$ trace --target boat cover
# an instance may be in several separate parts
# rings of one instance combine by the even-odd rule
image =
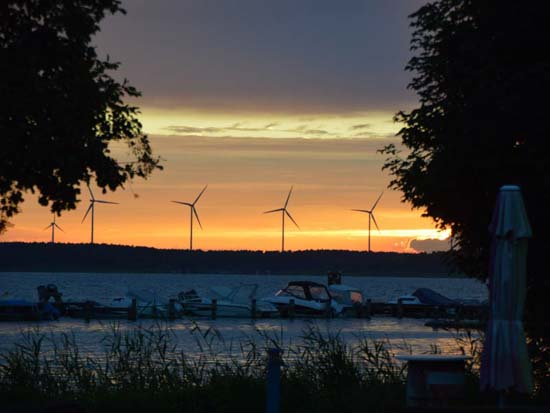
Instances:
[[[429,288],[420,288],[414,291],[412,295],[416,297],[420,300],[422,304],[431,305],[435,305],[450,306],[459,304],[456,301],[442,295]]]

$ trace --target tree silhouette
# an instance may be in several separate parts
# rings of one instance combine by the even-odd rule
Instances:
[[[451,228],[458,247],[453,252],[456,264],[466,273],[482,278],[487,276],[489,249],[488,227],[499,187],[504,184],[516,184],[521,186],[534,234],[528,256],[528,283],[527,314],[531,337],[535,340],[543,339],[538,350],[550,349],[547,325],[544,315],[549,309],[550,280],[546,272],[550,224],[547,214],[550,197],[550,156],[546,143],[550,134],[547,104],[550,88],[550,55],[547,48],[550,43],[550,2],[516,1],[438,0],[424,6],[411,16],[414,30],[411,47],[414,54],[406,68],[415,75],[409,87],[418,93],[421,105],[412,111],[397,113],[396,120],[405,124],[399,133],[407,153],[403,154],[392,144],[381,151],[388,156],[385,166],[394,176],[391,186],[402,191],[404,200],[421,209],[442,227]],[[546,351],[546,371],[550,365],[550,351]]]
[[[75,208],[81,183],[94,179],[104,192],[108,189],[114,191],[134,176],[145,178],[160,166],[158,158],[153,157],[149,140],[142,132],[142,126],[137,117],[139,108],[124,103],[124,97],[136,97],[141,94],[125,80],[119,83],[108,74],[119,67],[119,63],[99,59],[90,39],[99,29],[99,23],[107,14],[124,13],[119,0],[3,0],[0,6],[0,232],[6,229],[8,218],[19,212],[25,191],[37,192],[40,205],[49,205],[53,213]],[[112,152],[116,143],[118,152],[121,147],[127,148],[126,159],[117,159]]]

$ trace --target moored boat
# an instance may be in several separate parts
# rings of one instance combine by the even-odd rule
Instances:
[[[182,306],[184,314],[202,317],[233,317],[237,318],[242,317],[270,317],[278,315],[277,307],[262,299],[256,299],[256,293],[258,288],[257,284],[241,284],[233,288],[223,287],[210,287],[207,296],[200,296],[194,289],[178,294],[179,304]]]
[[[0,321],[32,321],[53,320],[57,320],[61,312],[50,303],[35,303],[20,299],[6,299],[4,300],[0,300]]]
[[[364,301],[363,292],[359,288],[343,284],[333,284],[328,286],[332,299],[342,306],[341,314],[345,316],[361,316],[363,311]]]
[[[325,285],[310,281],[291,281],[273,296],[264,298],[264,300],[276,306],[282,316],[287,317],[295,315],[300,316],[334,316],[339,314],[343,311],[343,306],[333,300],[329,291]]]

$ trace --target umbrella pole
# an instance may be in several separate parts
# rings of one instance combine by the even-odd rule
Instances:
[[[497,396],[497,407],[500,409],[504,408],[505,403],[504,402],[504,391],[498,391]]]

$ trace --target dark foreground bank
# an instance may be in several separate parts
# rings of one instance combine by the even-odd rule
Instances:
[[[104,338],[105,351],[102,357],[91,358],[82,354],[71,334],[50,335],[37,332],[27,334],[12,350],[0,356],[0,395],[3,411],[9,408],[37,412],[45,406],[51,406],[54,411],[120,412],[264,412],[266,401],[267,348],[279,348],[283,344],[274,337],[265,335],[262,346],[251,342],[239,343],[233,355],[215,354],[209,344],[216,333],[210,330],[194,332],[205,350],[200,357],[190,356],[175,341],[170,329],[160,325],[156,328],[120,333],[114,326],[111,334]],[[385,340],[364,339],[352,346],[347,344],[336,335],[326,335],[312,328],[305,332],[301,342],[283,349],[280,399],[282,412],[378,412],[399,410],[405,406],[406,370],[395,361],[393,352]],[[473,363],[468,367],[467,378],[469,388],[474,389],[478,382]]]
[[[0,243],[0,271],[35,272],[117,272],[180,273],[287,274],[303,274],[322,275],[331,270],[341,271],[346,275],[438,276],[447,276],[450,272],[443,253],[417,254],[388,253],[386,252],[374,253],[340,250],[312,250],[289,252],[237,251],[202,251],[168,250],[152,248],[110,245],[30,243]]]
[[[0,412],[84,412],[97,413],[186,412],[265,412],[268,362],[267,349],[282,349],[279,401],[282,412],[324,413],[345,412],[382,412],[403,411],[406,404],[406,368],[395,361],[395,355],[388,341],[366,338],[353,345],[346,344],[338,334],[327,335],[314,328],[305,331],[299,343],[283,346],[277,336],[264,335],[261,346],[252,341],[239,343],[231,354],[215,353],[211,344],[213,338],[220,339],[215,331],[197,328],[193,331],[204,350],[200,356],[189,355],[179,346],[169,328],[160,324],[152,329],[137,328],[133,331],[121,333],[116,327],[104,339],[104,353],[101,358],[83,355],[71,334],[53,335],[36,331],[26,334],[12,350],[0,354]],[[496,404],[493,396],[480,394],[478,387],[479,340],[468,340],[468,335],[457,338],[457,351],[472,355],[474,359],[466,364],[465,392],[459,400],[441,400],[446,405],[461,411],[477,411],[481,405],[490,408]],[[537,406],[537,394],[529,400],[522,400],[522,406]]]

